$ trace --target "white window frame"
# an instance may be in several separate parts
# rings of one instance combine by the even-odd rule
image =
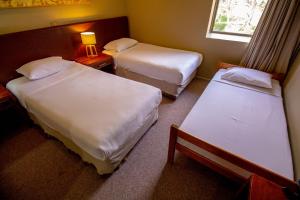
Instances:
[[[209,25],[208,34],[213,34],[224,35],[228,35],[233,37],[235,36],[240,37],[244,37],[251,38],[253,34],[246,34],[233,32],[217,31],[213,30],[213,29],[215,22],[216,17],[218,8],[220,1],[221,0],[214,0],[212,8],[210,21]]]

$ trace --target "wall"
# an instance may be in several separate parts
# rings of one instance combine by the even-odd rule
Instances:
[[[246,48],[247,43],[236,42],[220,40],[206,38],[206,33],[213,1],[211,0],[157,0],[127,0],[127,7],[130,26],[131,37],[132,37],[140,41],[170,47],[197,51],[203,53],[204,57],[204,60],[199,70],[198,75],[210,78],[216,72],[216,64],[220,61],[224,61],[236,64],[238,64]]]
[[[91,4],[87,5],[79,5],[57,6],[44,7],[24,8],[4,9],[0,9],[0,34],[4,34],[7,33],[46,27],[54,25],[58,25],[71,23],[90,20],[107,18],[111,17],[122,16],[126,15],[126,4],[125,0],[92,0]]]
[[[300,53],[292,66],[290,71],[289,71],[288,75],[284,84],[284,94],[286,113],[288,121],[290,139],[292,148],[295,168],[293,169],[295,170],[297,179],[300,179],[300,125],[299,121],[300,117],[300,91]]]

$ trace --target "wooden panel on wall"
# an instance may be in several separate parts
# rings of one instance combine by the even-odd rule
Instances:
[[[5,84],[10,80],[19,76],[15,71],[18,68],[22,65],[30,61],[50,56],[61,56],[65,59],[72,60],[76,57],[82,55],[84,52],[84,48],[81,43],[80,32],[89,31],[95,32],[98,50],[101,51],[102,47],[109,41],[123,37],[129,37],[128,21],[126,17],[118,17],[116,18],[105,19],[75,24],[65,25],[47,28],[14,33],[4,35],[0,35],[0,42],[1,46],[0,51],[0,83]]]

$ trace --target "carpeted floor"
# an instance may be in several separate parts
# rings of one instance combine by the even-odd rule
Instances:
[[[239,187],[235,184],[205,167],[179,153],[176,154],[174,166],[166,165],[169,133],[169,128],[172,123],[179,125],[183,120],[207,85],[207,81],[195,79],[179,98],[175,101],[164,98],[159,110],[160,114],[159,119],[155,125],[148,131],[131,152],[125,162],[110,176],[98,176],[94,167],[81,161],[80,157],[69,151],[58,141],[45,135],[41,129],[36,126],[23,124],[16,120],[12,126],[4,125],[6,118],[1,120],[0,161],[0,199],[109,199],[131,199],[141,200],[146,199],[231,199]]]

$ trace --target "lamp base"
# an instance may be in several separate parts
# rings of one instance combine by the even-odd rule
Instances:
[[[86,51],[87,57],[93,57],[98,56],[97,51],[95,45],[86,45]]]

